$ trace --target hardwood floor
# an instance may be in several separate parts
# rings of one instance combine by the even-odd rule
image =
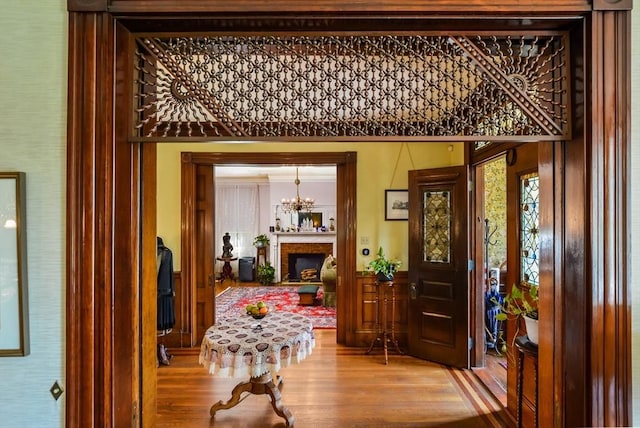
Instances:
[[[490,350],[485,354],[485,367],[472,369],[473,371],[500,402],[506,407],[507,403],[507,369],[506,364],[508,363],[506,355],[502,354],[503,355],[498,354],[494,351]]]
[[[381,350],[375,350],[369,355],[364,354],[365,349],[349,348],[335,343],[335,330],[316,330],[316,345],[311,356],[300,363],[284,369],[279,373],[284,379],[281,402],[293,413],[296,427],[475,427],[509,427],[509,420],[499,403],[487,391],[470,371],[450,369],[437,364],[390,352],[387,367]],[[209,375],[203,367],[198,365],[198,356],[195,352],[191,354],[175,355],[169,366],[158,367],[158,402],[157,427],[221,427],[230,428],[285,427],[284,420],[274,413],[266,395],[248,395],[244,401],[230,409],[218,411],[212,420],[209,415],[209,407],[218,400],[228,401],[232,388],[243,379],[220,378]]]

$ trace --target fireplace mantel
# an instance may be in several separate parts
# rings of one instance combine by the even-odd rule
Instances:
[[[270,245],[271,243],[271,264],[276,268],[276,281],[282,281],[282,257],[281,259],[282,244],[304,244],[327,243],[332,244],[333,252],[331,253],[336,254],[336,232],[276,232],[271,234]]]

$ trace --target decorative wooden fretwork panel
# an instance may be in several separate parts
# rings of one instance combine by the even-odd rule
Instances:
[[[516,36],[369,35],[226,36],[159,38],[138,38],[136,96],[138,113],[132,140],[242,140],[287,138],[301,140],[415,139],[494,140],[503,137],[534,137],[538,139],[556,139],[568,136],[568,71],[564,35],[555,34]]]

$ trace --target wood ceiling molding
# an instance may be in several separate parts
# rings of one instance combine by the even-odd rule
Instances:
[[[617,11],[631,10],[633,1],[631,0],[593,0],[593,10],[598,11]]]
[[[549,13],[575,13],[592,11],[591,0],[566,0],[527,2],[520,0],[494,0],[490,2],[483,0],[402,0],[398,1],[388,0],[361,2],[345,2],[341,0],[327,0],[312,2],[285,0],[248,0],[232,2],[200,0],[147,0],[114,0],[109,3],[109,11],[115,14],[152,11],[160,13],[194,12],[201,13],[239,12],[243,13],[248,11],[261,13],[298,12],[313,12],[327,14],[335,13],[344,14],[380,13],[390,15],[398,15],[404,13],[446,13],[464,15],[507,13],[527,15]]]
[[[230,2],[203,0],[67,0],[67,10],[77,12],[90,12],[109,11],[115,15],[127,13],[144,12],[167,13],[187,12],[202,13],[238,12],[243,13],[247,11],[267,13],[288,12],[305,12],[353,14],[362,14],[364,4],[356,2],[346,3],[342,0],[328,0],[313,2],[306,2],[286,0],[272,0],[268,2],[256,0]],[[513,14],[574,13],[587,12],[593,10],[610,10],[631,9],[632,0],[593,0],[593,5],[591,0],[561,0],[545,2],[524,2],[520,0],[495,0],[489,3],[485,0],[410,0],[396,1],[388,0],[367,3],[368,14],[378,12],[383,14],[398,15],[405,13],[440,13],[444,12],[462,15],[473,14],[495,15],[509,13]]]
[[[67,10],[71,12],[106,12],[108,9],[109,0],[68,0],[67,5]]]

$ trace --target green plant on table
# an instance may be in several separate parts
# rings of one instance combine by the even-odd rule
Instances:
[[[534,284],[526,283],[519,286],[514,284],[509,292],[504,298],[502,302],[493,297],[489,300],[500,308],[501,312],[496,315],[496,320],[501,321],[512,319],[516,321],[516,328],[511,345],[513,346],[520,331],[520,320],[526,317],[535,320],[534,323],[537,323],[538,317],[538,296],[539,286]],[[502,348],[507,348],[505,343]]]
[[[494,297],[491,301],[501,307],[501,313],[496,316],[496,319],[503,321],[509,319],[510,317],[518,319],[527,316],[533,319],[538,319],[538,285],[531,284],[527,284],[520,286],[514,284],[509,292],[504,298],[504,302],[498,302]],[[527,287],[527,291],[522,289]]]
[[[401,261],[388,259],[385,255],[382,247],[380,247],[376,255],[376,258],[370,261],[369,265],[369,269],[371,270],[381,277],[388,279],[392,279],[395,273],[401,265]]]
[[[259,234],[254,238],[253,245],[256,247],[261,247],[268,246],[270,242],[270,238],[265,234]]]

